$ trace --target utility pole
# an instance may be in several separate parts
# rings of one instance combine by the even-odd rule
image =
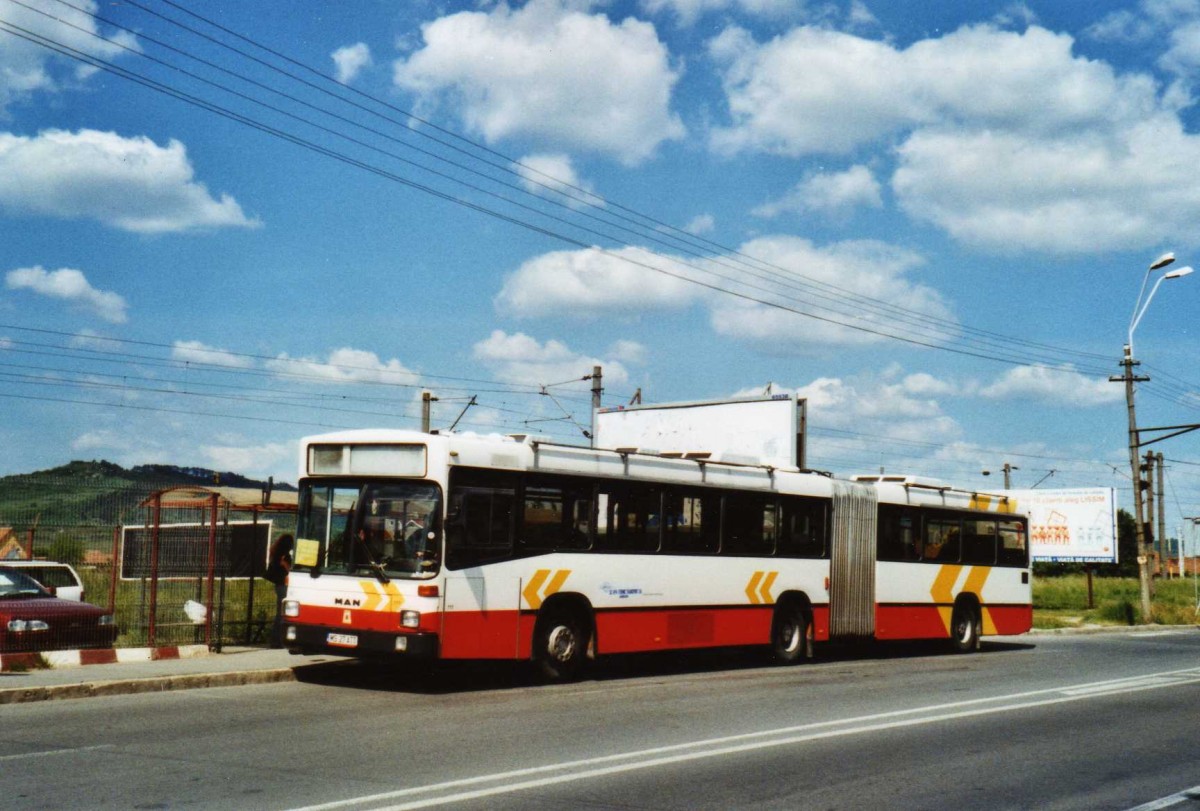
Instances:
[[[1157,548],[1156,544],[1154,523],[1155,508],[1154,471],[1154,453],[1148,450],[1142,468],[1145,472],[1143,487],[1145,491],[1145,511],[1146,527],[1145,536],[1149,553],[1154,559],[1150,570],[1151,580],[1150,584],[1152,596],[1154,589],[1153,577],[1158,571]]]
[[[431,403],[435,402],[439,399],[432,396],[431,392],[426,390],[422,392],[422,406],[421,429],[423,433],[430,433],[431,427]]]
[[[1168,563],[1170,555],[1169,546],[1165,523],[1164,461],[1162,453],[1158,452],[1154,455],[1156,471],[1157,522],[1157,534],[1159,546],[1161,573],[1169,579],[1169,567]]]
[[[591,446],[595,448],[596,420],[596,414],[601,406],[601,397],[603,389],[602,384],[602,367],[598,365],[593,367],[591,378],[592,382],[592,416],[590,438],[589,436]]]
[[[1003,467],[1004,481],[1004,486],[1005,490],[1011,490],[1011,471],[1020,468],[1013,466],[1009,463],[1005,462]]]
[[[1124,356],[1121,364],[1125,369],[1122,377],[1109,377],[1112,382],[1124,381],[1127,405],[1129,454],[1134,505],[1134,513],[1139,575],[1141,617],[1144,623],[1150,621],[1152,609],[1151,600],[1149,558],[1143,509],[1143,485],[1138,453],[1139,442],[1134,399],[1135,383],[1149,380],[1148,376],[1134,374],[1134,367],[1141,364],[1133,358],[1131,343],[1124,345]]]

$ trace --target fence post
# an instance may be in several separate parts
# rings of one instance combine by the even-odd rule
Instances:
[[[212,492],[209,499],[209,507],[211,511],[208,556],[207,579],[207,591],[205,623],[205,644],[211,651],[212,647],[212,617],[214,606],[214,577],[216,553],[217,511],[218,494]]]
[[[162,495],[162,491],[157,491],[154,496],[153,509],[153,524],[151,534],[152,544],[151,542],[150,602],[148,636],[148,646],[154,648],[156,643],[156,624],[160,532]]]
[[[120,564],[119,556],[120,552],[120,535],[121,529],[118,525],[113,527],[113,548],[110,576],[110,588],[108,608],[109,613],[115,617],[116,608],[115,603],[119,578]]]

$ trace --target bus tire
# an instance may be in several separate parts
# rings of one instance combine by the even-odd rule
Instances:
[[[813,653],[812,644],[813,625],[807,613],[799,606],[793,602],[776,605],[772,622],[771,637],[772,654],[777,662],[786,665],[794,665],[807,658],[811,658]]]
[[[540,616],[535,626],[533,644],[533,658],[539,674],[549,681],[568,681],[577,677],[583,666],[588,651],[588,637],[585,624],[575,612],[560,609]]]
[[[980,618],[978,608],[969,602],[960,602],[955,605],[952,616],[950,629],[952,646],[955,652],[966,653],[978,650],[980,646]]]

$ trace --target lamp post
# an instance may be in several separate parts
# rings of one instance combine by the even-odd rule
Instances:
[[[1129,453],[1134,504],[1134,514],[1138,555],[1141,617],[1144,624],[1150,622],[1152,608],[1151,603],[1151,578],[1149,566],[1149,552],[1143,507],[1143,491],[1145,487],[1142,479],[1138,454],[1140,443],[1135,410],[1135,383],[1150,380],[1147,376],[1134,375],[1134,367],[1140,364],[1133,358],[1133,334],[1163,280],[1181,278],[1193,272],[1191,267],[1178,268],[1165,274],[1157,279],[1148,296],[1142,299],[1151,273],[1166,267],[1175,261],[1175,255],[1169,252],[1161,256],[1149,265],[1132,314],[1121,364],[1125,368],[1122,377],[1110,377],[1111,381],[1125,382],[1129,441]]]

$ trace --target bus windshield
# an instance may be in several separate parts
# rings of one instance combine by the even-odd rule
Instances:
[[[301,487],[296,550],[294,565],[298,571],[413,577],[432,576],[439,567],[441,495],[438,485],[427,482],[366,482],[342,483],[304,482]]]

